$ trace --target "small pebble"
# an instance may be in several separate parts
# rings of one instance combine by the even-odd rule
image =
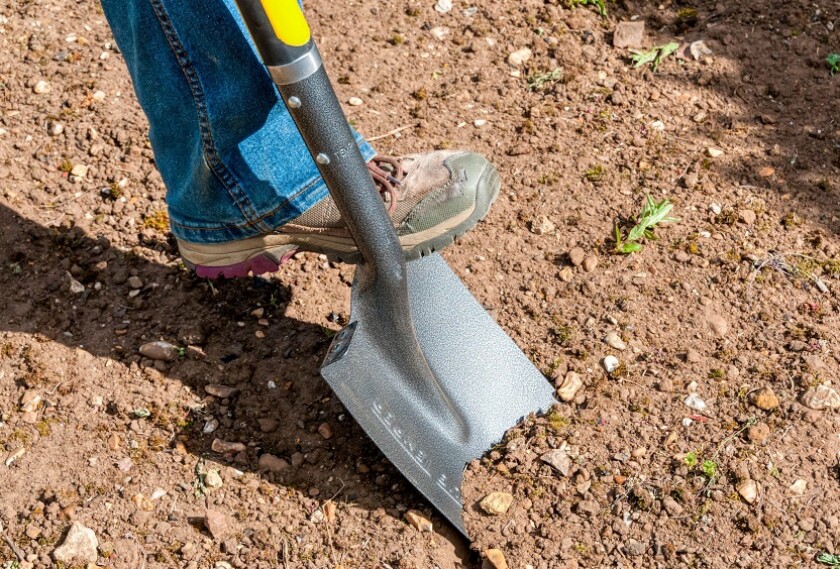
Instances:
[[[206,393],[215,397],[222,399],[231,398],[240,392],[239,388],[220,384],[209,384],[204,387]]]
[[[263,454],[259,460],[259,467],[261,470],[265,470],[276,473],[281,473],[287,470],[290,465],[286,460],[270,454]]]
[[[709,314],[707,317],[707,323],[712,332],[717,336],[722,338],[726,336],[729,330],[729,325],[725,318],[718,314]]]
[[[408,510],[405,515],[405,519],[410,525],[419,531],[424,532],[433,532],[433,524],[424,514],[416,510]]]
[[[237,453],[245,451],[247,448],[245,444],[237,442],[229,442],[219,439],[215,439],[211,445],[211,451],[222,454]]]
[[[571,264],[576,267],[581,266],[585,258],[585,252],[581,247],[576,247],[571,249],[568,254]]]
[[[86,527],[79,522],[75,522],[70,528],[61,545],[53,551],[53,559],[66,565],[83,564],[95,564],[98,558],[98,549],[99,543],[95,533],[92,529]]]
[[[792,495],[796,496],[800,496],[804,495],[807,489],[807,481],[802,479],[797,479],[788,489]]]
[[[489,549],[485,551],[486,561],[492,569],[508,569],[509,567],[504,555],[502,551],[498,549]]]
[[[513,52],[509,55],[507,60],[508,64],[514,67],[518,67],[522,65],[531,59],[532,55],[532,50],[526,47]]]
[[[218,541],[222,541],[229,535],[230,531],[229,521],[223,513],[215,510],[207,510],[205,514],[204,525],[214,539]]]
[[[738,483],[736,488],[738,492],[748,504],[754,504],[758,498],[759,492],[759,488],[758,483],[751,479],[745,479]]]
[[[552,233],[555,231],[556,227],[547,217],[543,216],[538,219],[531,222],[531,232],[537,235],[547,235]]]
[[[560,399],[565,402],[569,402],[575,399],[576,395],[583,386],[583,381],[578,373],[572,371],[567,373],[561,385],[557,390],[557,394]]]
[[[840,393],[834,389],[824,384],[811,388],[802,396],[802,401],[805,406],[814,410],[840,409]]]
[[[173,361],[177,360],[180,354],[180,350],[176,346],[164,341],[157,341],[147,343],[141,346],[139,350],[141,355],[150,359],[158,361]]]
[[[324,422],[318,428],[318,432],[324,439],[328,440],[333,438],[333,431],[329,423]]]
[[[752,404],[762,410],[769,411],[779,407],[780,401],[770,386],[760,389],[752,394],[750,399],[751,399]]]
[[[610,331],[606,336],[604,341],[609,345],[615,349],[620,350],[627,350],[627,345],[622,339],[618,333],[614,331]]]
[[[705,411],[707,408],[707,404],[699,395],[695,393],[691,393],[684,401],[685,405],[694,410],[701,412]]]
[[[504,492],[493,492],[481,500],[479,504],[483,511],[490,515],[501,515],[507,512],[513,502],[513,497],[510,493]]]
[[[41,80],[36,83],[33,88],[34,93],[39,94],[48,94],[51,90],[51,86],[47,81]]]
[[[348,100],[348,104],[351,106],[360,106],[363,104],[363,100],[360,98],[356,97],[352,97]]]
[[[453,0],[438,0],[434,7],[435,11],[443,14],[447,13],[451,11],[453,7]]]
[[[770,434],[770,428],[766,423],[760,422],[748,429],[747,434],[748,440],[756,444],[761,444],[766,441]]]
[[[723,155],[723,151],[717,148],[712,147],[708,147],[710,148],[707,148],[707,153],[709,157],[713,158],[717,158]]]
[[[599,263],[598,256],[593,255],[586,258],[583,263],[583,268],[585,272],[589,273],[594,271],[597,267]]]
[[[602,359],[602,364],[606,372],[610,374],[615,371],[619,367],[620,363],[619,359],[614,356],[610,355]]]
[[[214,489],[222,487],[223,481],[218,470],[214,469],[210,469],[204,476],[204,483],[206,487]]]
[[[566,451],[562,449],[556,449],[543,454],[539,459],[550,465],[558,471],[562,476],[569,476],[571,469],[571,459]]]

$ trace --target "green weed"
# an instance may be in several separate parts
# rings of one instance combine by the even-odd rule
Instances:
[[[692,469],[697,466],[699,460],[696,452],[692,451],[684,455],[683,461],[688,467]]]
[[[620,223],[616,224],[614,235],[616,243],[616,252],[623,254],[630,254],[642,250],[643,246],[639,241],[643,239],[655,240],[654,228],[661,223],[670,223],[679,221],[679,219],[668,215],[674,207],[667,198],[657,202],[648,195],[636,225],[624,236]]]
[[[833,554],[827,553],[822,553],[817,557],[817,561],[821,564],[828,566],[832,569],[840,569],[840,555]]]
[[[704,460],[702,464],[701,469],[704,475],[710,480],[715,480],[718,469],[718,465],[715,461],[709,460]]]
[[[679,43],[675,42],[670,43],[657,46],[647,51],[633,51],[634,54],[632,60],[634,64],[634,68],[638,68],[651,63],[655,72],[663,60],[670,55],[677,51],[679,47]]]
[[[575,8],[579,6],[594,6],[599,14],[601,16],[605,18],[607,15],[607,10],[605,0],[569,0],[569,5],[571,8]]]
[[[562,79],[564,73],[562,68],[557,68],[552,71],[543,73],[537,73],[528,77],[527,82],[528,90],[532,92],[541,91],[546,85]]]
[[[585,176],[587,180],[594,183],[599,181],[603,179],[605,170],[602,164],[597,164],[585,171]]]
[[[832,53],[827,56],[826,61],[830,69],[831,75],[833,76],[839,72],[840,72],[840,53]]]

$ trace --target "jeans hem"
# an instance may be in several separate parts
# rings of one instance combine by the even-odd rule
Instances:
[[[273,231],[300,216],[330,194],[322,178],[318,176],[305,184],[302,189],[275,208],[256,215],[254,219],[235,224],[216,224],[183,217],[169,210],[171,232],[179,239],[190,243],[215,244],[251,238]],[[367,142],[360,139],[360,150],[366,162],[376,156],[376,152]]]

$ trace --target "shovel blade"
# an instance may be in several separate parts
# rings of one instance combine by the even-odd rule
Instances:
[[[411,314],[418,341],[436,381],[436,389],[431,397],[418,390],[387,346],[389,339],[371,321],[376,298],[362,298],[354,294],[351,324],[336,336],[321,370],[323,376],[355,419],[385,455],[422,494],[465,536],[460,489],[464,470],[469,461],[480,457],[502,438],[505,432],[530,413],[546,412],[554,402],[553,388],[510,338],[493,320],[438,254],[407,263],[408,288]]]

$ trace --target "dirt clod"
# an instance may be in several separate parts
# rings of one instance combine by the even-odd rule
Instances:
[[[758,390],[751,395],[751,403],[762,410],[769,411],[779,407],[780,401],[771,387],[767,386]]]

